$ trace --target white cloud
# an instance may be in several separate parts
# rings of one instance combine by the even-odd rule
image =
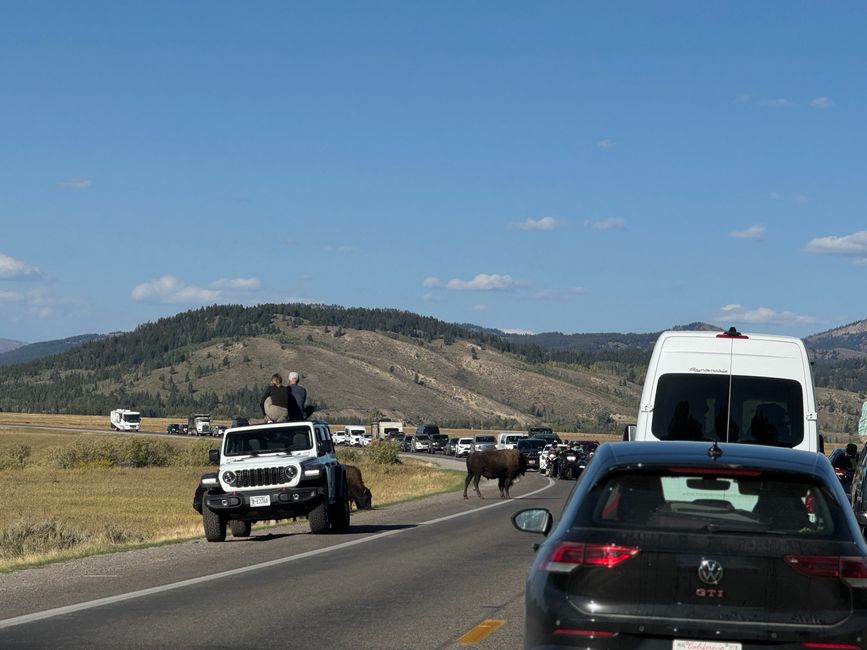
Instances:
[[[805,250],[810,253],[819,254],[834,255],[857,258],[861,260],[867,260],[867,231],[859,231],[850,235],[842,236],[829,236],[812,239],[806,246]]]
[[[473,290],[484,291],[509,289],[515,286],[516,282],[510,275],[490,274],[482,274],[476,275],[473,279],[468,281],[456,278],[448,281],[446,288],[452,290]]]
[[[260,281],[256,278],[224,278],[211,283],[209,287],[216,290],[242,291],[253,291],[259,289],[261,285]]]
[[[799,315],[789,311],[779,312],[767,307],[749,308],[739,304],[730,304],[721,308],[716,318],[721,321],[728,322],[770,325],[788,326],[821,323],[820,319],[811,316]]]
[[[738,239],[756,240],[760,240],[764,238],[765,230],[766,230],[764,226],[756,224],[751,226],[744,230],[738,231],[733,231],[729,233],[730,237]]]
[[[439,278],[434,276],[430,276],[425,278],[422,284],[424,288],[438,288],[443,286],[443,281]]]
[[[166,304],[199,304],[211,302],[218,300],[221,294],[220,290],[206,289],[188,284],[171,275],[165,275],[160,278],[137,285],[132,291],[131,296],[136,301]]]
[[[783,98],[776,98],[774,99],[769,99],[763,100],[759,103],[763,106],[771,108],[788,108],[794,105],[790,100]]]
[[[444,302],[444,297],[442,293],[434,292],[430,292],[423,294],[422,299],[428,302]]]
[[[44,275],[38,267],[33,266],[4,254],[0,253],[0,279],[13,280],[33,280],[42,279]]]
[[[561,225],[561,222],[551,217],[544,217],[537,220],[527,218],[526,222],[514,223],[509,224],[509,228],[524,230],[543,230],[545,231],[552,230]]]
[[[595,230],[608,230],[623,229],[625,226],[625,220],[621,218],[608,218],[603,220],[591,221],[585,221],[585,225]]]
[[[817,109],[826,109],[830,108],[834,106],[834,102],[828,97],[824,96],[819,96],[821,97],[817,97],[810,102],[810,107]]]
[[[76,190],[84,190],[92,186],[92,180],[75,177],[58,182],[59,187],[63,189]]]
[[[603,149],[612,149],[616,147],[617,143],[611,139],[607,138],[597,142],[597,147]]]

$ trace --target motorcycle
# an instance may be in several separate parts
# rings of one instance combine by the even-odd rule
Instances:
[[[561,452],[559,461],[557,464],[557,478],[565,480],[572,480],[577,479],[586,467],[588,460],[582,449],[576,448],[570,448]]]

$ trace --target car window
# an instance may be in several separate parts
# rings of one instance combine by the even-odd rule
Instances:
[[[257,430],[240,430],[227,435],[224,448],[226,456],[234,456],[254,454],[301,451],[311,449],[313,445],[310,429],[304,425],[294,427],[279,427]]]
[[[803,441],[804,434],[803,409],[803,392],[801,384],[795,380],[761,377],[733,376],[729,387],[729,375],[704,375],[685,373],[668,373],[659,378],[654,403],[651,431],[657,438],[669,440],[717,440],[794,447]]]
[[[811,536],[835,539],[848,539],[849,534],[844,512],[832,491],[809,476],[770,473],[750,470],[734,470],[730,473],[716,471],[706,473],[688,468],[680,468],[673,470],[653,470],[622,472],[608,475],[590,491],[591,496],[578,511],[575,525],[640,527],[646,530],[683,531],[700,531],[750,535]]]

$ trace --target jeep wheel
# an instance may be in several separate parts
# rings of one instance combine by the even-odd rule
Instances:
[[[225,519],[210,509],[205,502],[205,497],[203,497],[202,508],[202,514],[205,537],[208,542],[221,542],[225,541],[226,535],[227,523]]]
[[[328,507],[325,499],[323,496],[323,500],[312,510],[308,513],[308,520],[311,533],[318,534],[323,533],[328,531],[329,527]]]
[[[252,523],[248,521],[242,521],[234,520],[229,523],[232,535],[232,536],[238,538],[249,537],[251,533]]]

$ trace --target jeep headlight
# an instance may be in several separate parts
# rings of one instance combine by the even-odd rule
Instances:
[[[298,474],[298,470],[296,466],[292,465],[284,467],[284,474],[286,481],[290,481],[294,479]]]
[[[237,480],[237,476],[235,472],[230,470],[227,470],[222,473],[222,481],[228,485],[235,485]]]

